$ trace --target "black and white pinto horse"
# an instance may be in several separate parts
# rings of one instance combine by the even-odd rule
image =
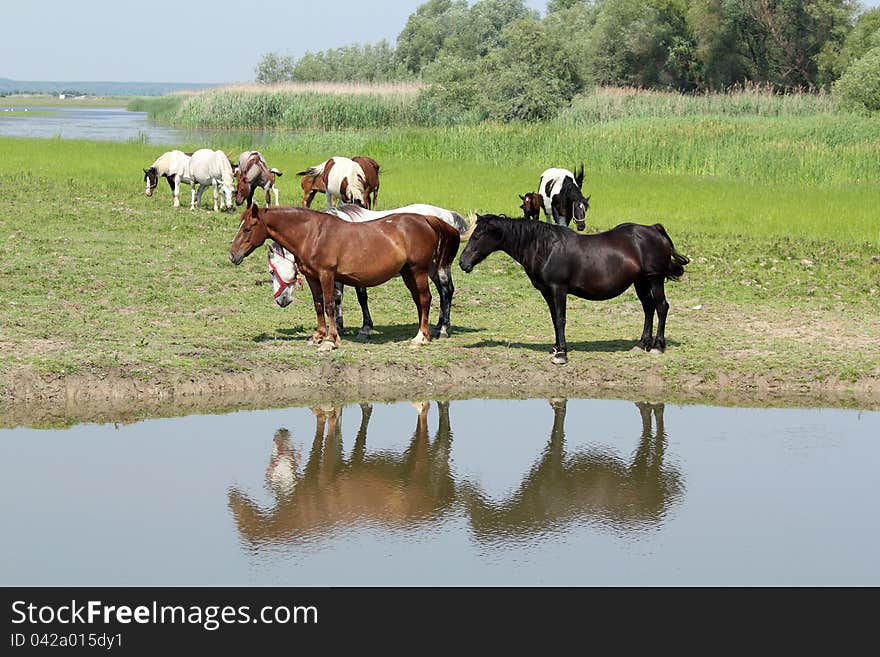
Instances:
[[[180,207],[179,192],[181,183],[193,185],[190,170],[190,161],[192,153],[187,153],[177,150],[173,150],[164,153],[158,157],[150,167],[144,169],[145,195],[151,198],[156,188],[160,177],[165,177],[173,194],[173,207]]]
[[[344,204],[326,211],[346,221],[357,223],[379,219],[396,213],[412,213],[435,216],[457,229],[460,234],[465,234],[469,228],[467,220],[456,212],[435,206],[424,204],[414,204],[395,209],[379,211],[370,210],[353,204]],[[274,299],[279,306],[285,307],[292,302],[294,286],[298,283],[301,288],[301,279],[296,265],[295,256],[279,245],[271,243],[268,247],[268,267],[272,278]],[[441,266],[428,273],[439,294],[440,318],[434,330],[434,337],[449,337],[451,304],[454,288],[451,272],[451,266]],[[357,340],[367,340],[372,332],[373,324],[368,305],[368,296],[365,288],[356,288],[357,298],[362,311],[363,320],[361,329],[357,332]],[[343,327],[342,304],[344,286],[340,283],[335,283],[335,296],[336,321],[340,331]]]
[[[664,280],[678,280],[689,260],[676,251],[672,241],[661,224],[647,225],[625,223],[598,234],[579,235],[561,226],[492,215],[478,216],[475,228],[459,260],[461,268],[468,273],[491,253],[500,250],[506,253],[522,266],[534,287],[540,291],[548,305],[554,326],[556,342],[552,354],[552,363],[559,364],[567,363],[567,345],[565,337],[567,295],[571,294],[585,299],[597,301],[615,298],[633,285],[643,308],[645,321],[642,336],[634,349],[656,352],[665,351],[665,326],[669,305],[665,297]],[[655,310],[658,316],[657,335],[653,337],[653,321]]]
[[[584,169],[582,163],[576,173],[560,168],[551,168],[543,171],[539,184],[539,192],[530,192],[520,197],[525,218],[539,220],[541,208],[548,219],[552,219],[555,224],[568,226],[574,220],[579,231],[586,230],[585,216],[588,210],[590,197],[583,197],[582,186],[584,178]]]

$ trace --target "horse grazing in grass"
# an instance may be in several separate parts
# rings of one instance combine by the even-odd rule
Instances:
[[[581,190],[584,178],[584,169],[582,163],[576,174],[566,169],[551,168],[544,171],[539,182],[539,193],[530,192],[525,195],[520,195],[524,217],[528,219],[539,219],[539,210],[543,209],[546,217],[559,225],[569,225],[573,219],[579,232],[586,228],[585,217],[588,210],[590,197],[583,197]]]
[[[218,209],[218,189],[222,196],[219,208],[233,210],[232,197],[235,185],[231,163],[227,154],[220,150],[201,149],[194,152],[189,161],[189,172],[193,184],[192,191],[191,210],[200,207],[202,194],[208,187],[212,187],[214,200],[213,209],[216,213]],[[195,184],[199,185],[196,193]]]
[[[409,213],[435,216],[452,226],[462,235],[470,228],[467,222],[461,215],[453,211],[425,204],[415,204],[391,210],[377,211],[366,210],[355,205],[342,205],[328,212],[344,220],[356,223],[378,219],[392,214]],[[295,262],[295,256],[278,245],[268,245],[268,265],[272,278],[274,297],[279,306],[285,307],[293,301],[293,285],[298,279],[298,272]],[[451,270],[451,262],[446,264],[437,262],[430,275],[440,297],[440,318],[434,330],[434,337],[449,337],[451,302],[454,292]],[[365,288],[356,288],[357,296],[362,312],[363,319],[362,326],[356,335],[359,340],[367,340],[372,332],[373,324],[368,305],[368,296]],[[342,303],[344,286],[338,281],[335,286],[336,320],[338,329],[342,330],[343,324]]]
[[[263,188],[265,193],[267,207],[271,204],[270,192],[274,193],[275,205],[279,205],[278,196],[278,190],[275,184],[276,177],[283,176],[282,172],[276,168],[269,168],[262,154],[257,151],[245,151],[240,154],[238,163],[233,166],[233,172],[238,180],[235,196],[235,202],[238,207],[246,201],[249,206],[252,202],[253,196],[257,187]]]
[[[301,208],[287,207],[261,209],[254,204],[243,213],[240,227],[230,247],[230,259],[236,265],[269,238],[295,254],[297,266],[304,276],[312,292],[317,318],[317,328],[309,342],[325,351],[339,347],[339,337],[336,323],[334,285],[337,281],[360,288],[377,286],[398,275],[402,277],[413,298],[419,313],[419,330],[411,345],[417,346],[430,341],[428,326],[431,297],[427,279],[436,268],[448,266],[457,252],[460,242],[459,231],[435,216],[409,213],[389,215],[381,219],[355,224],[327,214]],[[325,312],[329,319],[329,332],[325,322]]]
[[[380,184],[379,177],[380,165],[374,159],[367,156],[356,156],[351,159],[362,167],[365,177],[365,186],[366,208],[371,209],[376,207],[377,198]]]
[[[491,253],[502,250],[522,265],[533,286],[539,290],[548,304],[555,331],[556,342],[553,350],[552,363],[561,364],[567,363],[567,347],[565,336],[567,294],[571,294],[590,300],[606,300],[618,296],[633,284],[642,304],[645,318],[643,332],[636,348],[659,353],[665,350],[665,324],[669,306],[665,296],[664,279],[678,280],[689,260],[676,251],[670,238],[661,224],[649,226],[625,223],[599,234],[579,235],[561,226],[520,220],[496,215],[478,216],[474,231],[460,258],[460,267],[468,273]],[[652,336],[655,309],[659,317],[656,337]]]
[[[300,176],[320,176],[324,184],[328,208],[332,207],[338,200],[344,203],[352,203],[368,208],[368,201],[366,187],[366,175],[360,164],[348,158],[336,156],[296,174]]]
[[[173,194],[173,207],[179,207],[179,190],[181,182],[192,184],[189,168],[191,153],[187,153],[177,150],[171,150],[158,157],[150,167],[144,169],[145,195],[151,198],[157,186],[159,177],[165,177]]]

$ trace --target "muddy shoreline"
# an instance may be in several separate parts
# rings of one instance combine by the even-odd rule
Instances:
[[[395,401],[425,399],[587,397],[637,399],[730,406],[854,407],[866,410],[880,409],[880,379],[813,381],[787,373],[769,371],[764,373],[718,372],[709,378],[691,373],[668,378],[654,372],[634,372],[627,368],[601,368],[576,363],[535,372],[500,364],[483,367],[462,366],[442,368],[413,365],[386,367],[333,363],[326,363],[305,368],[269,368],[201,376],[190,379],[169,378],[146,381],[131,378],[116,370],[97,370],[65,376],[48,376],[26,368],[0,377],[0,426],[52,426],[91,422],[126,422],[144,418],[302,405],[320,402]]]

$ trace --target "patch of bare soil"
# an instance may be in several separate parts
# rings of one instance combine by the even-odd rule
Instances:
[[[654,399],[670,402],[749,406],[851,406],[867,409],[880,408],[880,376],[853,381],[834,379],[818,381],[795,377],[789,372],[718,372],[710,378],[687,373],[664,377],[661,357],[647,370],[637,371],[625,364],[596,366],[595,362],[570,362],[567,366],[529,369],[503,364],[464,364],[441,368],[416,365],[373,366],[327,362],[306,368],[264,368],[241,373],[222,373],[189,380],[156,379],[147,381],[130,378],[113,369],[60,377],[25,369],[0,375],[0,426],[43,426],[86,422],[129,421],[147,417],[301,405],[324,402],[383,401],[433,399],[558,397],[563,392],[579,397]]]

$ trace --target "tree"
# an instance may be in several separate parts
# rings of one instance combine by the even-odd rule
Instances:
[[[685,18],[686,6],[682,0],[606,0],[600,7],[590,38],[592,76],[596,83],[601,84],[647,87],[668,87],[684,90],[693,88],[695,75],[692,69],[694,43]]]
[[[463,32],[467,18],[468,8],[466,0],[430,0],[417,8],[416,12],[411,15],[398,37],[396,55],[398,60],[408,71],[418,74],[426,66],[437,58],[445,41],[460,25]]]
[[[819,61],[830,58],[839,50],[852,25],[852,20],[858,5],[852,0],[743,0],[747,22],[746,37],[757,64],[766,64],[766,69],[762,72],[768,82],[787,88],[812,88],[826,81],[819,74]]]
[[[846,37],[842,47],[837,55],[819,62],[825,76],[836,79],[846,72],[851,64],[865,55],[871,48],[880,47],[880,7],[863,12],[858,18],[853,28]]]
[[[294,61],[293,57],[280,55],[274,52],[271,52],[264,55],[258,63],[255,69],[257,83],[274,83],[293,80]]]

